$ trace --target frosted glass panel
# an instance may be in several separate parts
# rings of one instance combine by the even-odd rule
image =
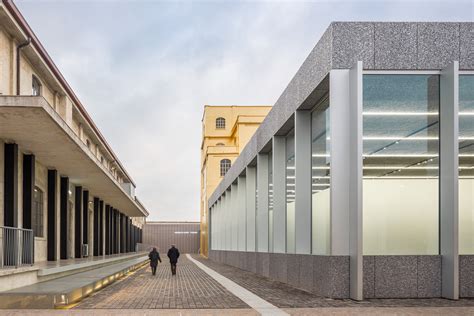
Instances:
[[[460,233],[459,248],[460,254],[474,254],[474,76],[470,75],[462,75],[459,79],[459,172],[459,229]]]
[[[329,254],[330,234],[329,235],[330,227],[330,125],[329,127],[330,117],[329,102],[326,100],[313,110],[311,123],[312,151],[312,254],[325,255]]]
[[[286,221],[287,219],[286,228],[286,233],[287,253],[295,253],[295,150],[294,129],[286,137]]]
[[[363,235],[365,255],[385,255],[438,254],[438,231],[439,209],[438,205],[439,141],[439,75],[364,75],[363,82]]]
[[[273,252],[273,208],[274,202],[273,187],[273,175],[272,152],[269,152],[268,157],[268,196],[269,202],[268,200],[269,206],[268,204],[269,217],[268,215],[269,221],[269,252]]]
[[[363,242],[365,255],[379,255],[383,254],[398,255],[411,255],[434,254],[438,253],[438,243],[433,241],[438,241],[438,216],[434,216],[433,211],[438,209],[438,179],[363,179],[363,186],[364,211],[363,218]]]

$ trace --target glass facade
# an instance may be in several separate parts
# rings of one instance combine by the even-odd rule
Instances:
[[[330,118],[329,101],[326,100],[313,110],[311,120],[311,138],[312,142],[311,146],[312,158],[312,254],[324,255],[329,254],[330,234],[330,124]]]
[[[287,222],[286,224],[287,238],[286,243],[287,253],[295,253],[295,185],[295,142],[294,129],[286,137],[286,218]]]
[[[363,233],[364,255],[427,255],[438,254],[438,233],[439,209],[438,205],[439,141],[439,75],[364,75],[363,80]]]
[[[273,252],[273,205],[274,201],[273,188],[273,153],[270,151],[268,154],[268,213],[269,211],[268,217],[269,223],[268,227],[269,237],[269,252]]]
[[[474,254],[474,75],[460,75],[459,80],[459,230],[460,234],[459,245],[459,250],[460,254]]]
[[[372,72],[363,76],[362,136],[363,152],[362,206],[363,210],[363,255],[439,255],[439,146],[440,74],[376,74]],[[325,98],[311,112],[311,173],[312,177],[311,222],[311,253],[317,255],[330,255],[331,205],[331,143],[330,110],[329,97]],[[474,255],[474,75],[459,75],[459,253]],[[295,253],[296,246],[295,207],[296,182],[295,149],[295,133],[293,129],[285,138],[286,233],[286,245],[287,253]],[[268,156],[268,238],[269,252],[273,252],[274,228],[273,152],[269,151]]]

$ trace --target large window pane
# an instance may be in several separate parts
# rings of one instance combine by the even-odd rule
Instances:
[[[287,221],[286,225],[287,241],[287,253],[295,253],[295,146],[294,129],[286,137],[286,217]]]
[[[461,75],[459,78],[459,227],[460,233],[459,248],[460,254],[474,254],[474,75]]]
[[[439,110],[439,76],[431,75],[364,75],[363,84],[363,233],[364,255],[391,255],[438,254],[438,208],[439,126],[438,114]]]
[[[312,114],[311,130],[312,138],[312,253],[320,255],[329,254],[330,234],[329,236],[330,228],[330,147],[329,102],[326,100],[315,109]]]
[[[269,214],[268,218],[269,222],[269,252],[273,252],[273,205],[274,201],[273,196],[273,175],[272,152],[269,152],[268,157],[268,208]]]

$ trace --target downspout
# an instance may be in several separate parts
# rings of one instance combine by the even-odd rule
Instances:
[[[17,50],[16,52],[17,56],[16,63],[16,75],[17,73],[16,80],[16,95],[20,95],[20,62],[21,58],[20,53],[21,53],[21,49],[31,44],[31,37],[28,37],[26,41],[23,43],[17,46]]]

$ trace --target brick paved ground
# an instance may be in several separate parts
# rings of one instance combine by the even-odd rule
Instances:
[[[80,310],[4,310],[0,310],[0,315],[13,316],[40,316],[63,315],[81,315],[126,316],[146,316],[150,315],[175,316],[219,316],[223,315],[230,316],[256,316],[260,314],[250,309],[191,309],[185,310],[175,309],[171,310],[141,309],[135,310],[101,309],[95,309],[85,310]],[[306,315],[329,316],[346,316],[350,315],[371,316],[377,316],[381,315],[388,316],[418,316],[422,315],[431,316],[458,316],[473,315],[473,308],[465,307],[440,307],[436,308],[424,307],[413,307],[409,308],[397,307],[373,307],[369,308],[359,307],[342,307],[322,308],[301,308],[283,309],[291,315]]]
[[[193,258],[201,262],[210,268],[252,292],[263,299],[281,308],[303,308],[326,307],[420,307],[472,307],[471,312],[474,316],[474,299],[463,299],[456,301],[441,299],[374,299],[357,302],[352,300],[330,299],[322,298],[312,294],[292,287],[283,283],[277,282],[250,272],[208,260],[197,255],[193,255]]]
[[[161,315],[236,315],[240,316],[257,315],[255,311],[228,291],[194,264],[182,256],[178,268],[178,273],[177,277],[172,277],[167,263],[159,265],[156,277],[151,276],[149,267],[144,268],[124,279],[109,286],[92,296],[82,301],[70,311],[74,315],[154,315],[159,308]],[[325,299],[281,283],[227,265],[219,264],[197,256],[193,257],[217,272],[249,290],[267,301],[283,309],[292,315],[455,315],[474,315],[474,300],[465,300],[453,301],[441,299],[382,299],[357,302],[350,300],[339,300]],[[24,311],[5,311],[9,315],[29,315]],[[51,310],[43,315],[50,315]]]
[[[246,308],[250,307],[228,291],[183,255],[180,259],[178,265],[178,272],[176,276],[171,276],[170,267],[166,260],[158,266],[157,275],[152,277],[150,267],[143,268],[126,278],[107,287],[79,303],[74,309],[175,309]]]

